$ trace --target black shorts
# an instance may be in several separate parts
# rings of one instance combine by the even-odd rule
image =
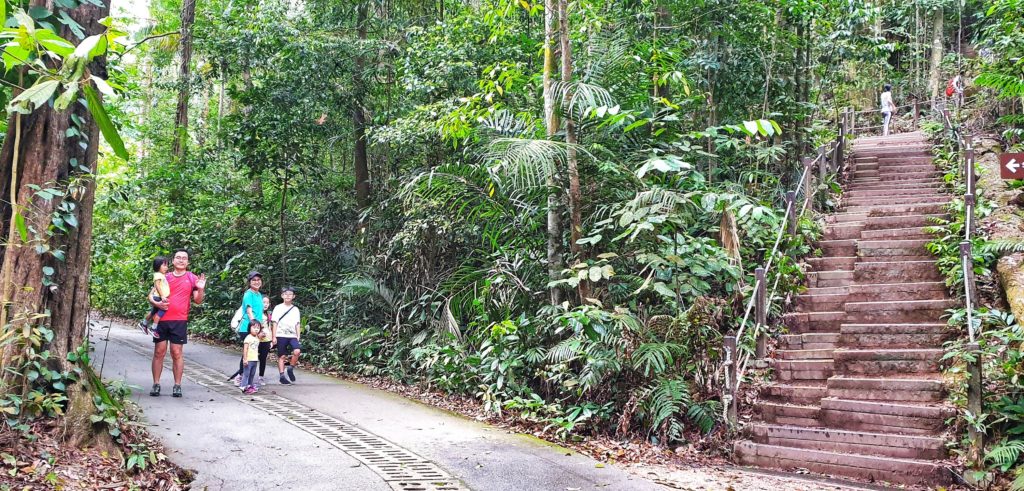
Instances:
[[[188,321],[184,320],[163,320],[157,325],[156,329],[159,336],[153,338],[154,343],[166,341],[170,341],[170,343],[182,345],[187,343],[187,325]]]
[[[296,338],[278,337],[277,352],[277,356],[283,356],[290,355],[293,350],[301,350],[301,346],[299,340]]]

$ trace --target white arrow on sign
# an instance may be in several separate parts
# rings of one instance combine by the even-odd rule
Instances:
[[[1017,162],[1016,159],[1012,159],[1004,165],[1011,172],[1016,172],[1022,165],[1023,164]]]

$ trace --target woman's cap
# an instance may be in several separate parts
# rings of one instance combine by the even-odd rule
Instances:
[[[254,278],[258,277],[262,279],[262,274],[255,270],[250,272],[247,276],[247,280],[251,280],[250,281]]]

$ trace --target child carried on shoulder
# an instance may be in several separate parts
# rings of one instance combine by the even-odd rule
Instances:
[[[170,287],[166,277],[169,262],[167,258],[163,256],[157,256],[153,262],[153,285],[148,295],[154,302],[159,302],[167,299],[170,294]],[[156,328],[166,311],[153,306],[150,311],[138,325],[144,333],[150,334],[155,338],[159,338],[159,332]]]

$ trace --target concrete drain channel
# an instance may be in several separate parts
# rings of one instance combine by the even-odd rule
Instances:
[[[239,389],[225,380],[225,375],[213,369],[190,361],[185,372],[186,377],[209,389],[271,414],[301,429],[338,448],[376,473],[395,490],[404,491],[470,491],[467,487],[433,462],[376,435],[281,396],[259,394],[247,396],[241,395]],[[150,356],[151,352],[133,343],[118,340],[139,354]],[[166,368],[170,369],[170,361],[165,361]]]

